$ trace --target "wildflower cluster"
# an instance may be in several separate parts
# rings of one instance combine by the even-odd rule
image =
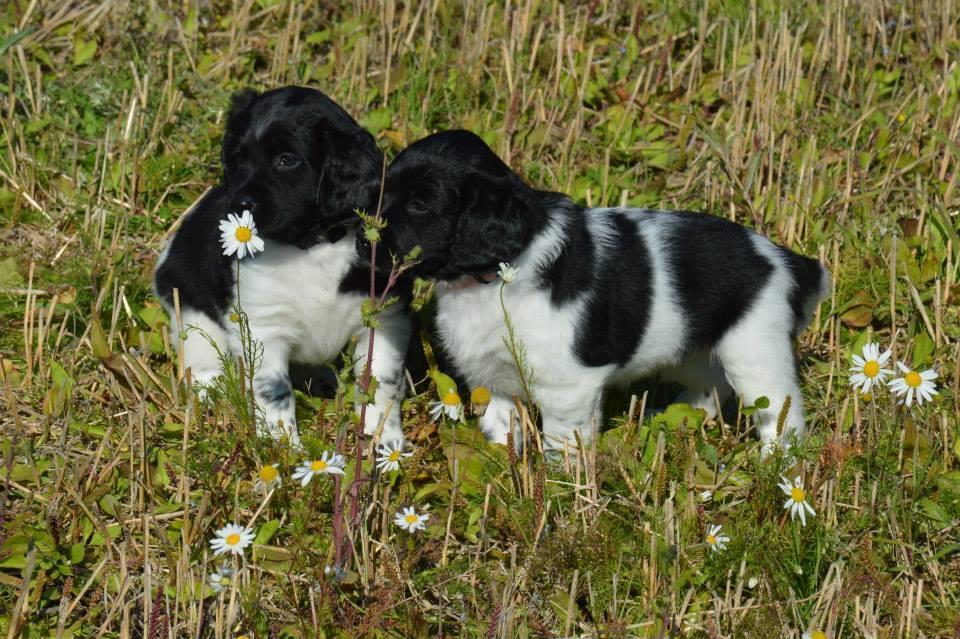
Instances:
[[[930,401],[938,392],[935,382],[939,374],[933,369],[918,371],[899,361],[896,364],[903,376],[888,380],[895,372],[886,366],[893,352],[889,349],[881,353],[878,343],[870,342],[864,345],[860,355],[854,354],[852,358],[853,365],[850,369],[849,381],[852,387],[863,395],[868,395],[873,389],[887,384],[905,406],[910,407],[915,401],[917,405],[922,405],[924,401]]]
[[[343,455],[328,451],[324,451],[319,458],[303,461],[295,469],[290,477],[305,487],[316,477],[323,475],[344,475],[346,460]],[[231,523],[215,532],[215,537],[209,542],[215,556],[229,552],[240,556],[255,538],[252,528]],[[399,471],[402,460],[411,457],[413,452],[405,452],[403,441],[389,441],[377,447],[376,467],[381,472]],[[254,488],[257,492],[268,493],[283,484],[278,462],[264,465],[257,471]],[[430,517],[426,514],[417,514],[415,507],[408,507],[396,515],[395,523],[400,527],[411,532],[426,529],[424,524]],[[211,587],[216,592],[229,583],[233,573],[229,568],[223,567],[210,576],[209,583]]]

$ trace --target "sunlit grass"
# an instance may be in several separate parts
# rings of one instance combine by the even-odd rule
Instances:
[[[0,7],[0,486],[0,632],[8,636],[505,637],[798,637],[954,637],[960,628],[960,432],[958,171],[960,12],[954,2],[876,3],[672,2],[514,3],[278,2],[23,2]],[[835,276],[834,289],[798,342],[809,432],[789,450],[761,459],[748,431],[750,406],[730,407],[725,423],[708,423],[683,405],[663,408],[671,394],[654,381],[609,398],[607,432],[584,450],[544,464],[527,407],[517,404],[525,437],[516,449],[487,444],[475,427],[473,389],[458,387],[465,424],[429,411],[448,391],[438,370],[403,407],[409,445],[396,470],[377,470],[377,452],[369,442],[357,469],[351,367],[336,361],[338,388],[326,397],[297,396],[304,452],[256,437],[241,369],[200,402],[184,390],[166,321],[149,287],[156,255],[183,212],[217,180],[224,109],[233,89],[303,82],[327,92],[375,134],[388,155],[437,128],[467,127],[482,135],[515,169],[539,187],[566,191],[583,203],[705,210],[750,225],[800,252],[819,257]],[[938,393],[920,406],[903,407],[887,385],[862,396],[849,386],[850,369],[868,341],[890,349],[893,377],[934,369]],[[242,554],[213,557],[209,540],[231,522],[253,528],[255,540]],[[346,459],[343,479],[318,474],[304,486],[292,476],[299,465],[336,448]],[[780,477],[801,484],[815,515],[792,521]],[[403,531],[394,521],[405,507],[427,516],[423,530]],[[708,539],[717,525],[730,540],[714,551]],[[265,487],[264,467],[275,467],[281,482]],[[216,593],[210,575],[231,575]]]

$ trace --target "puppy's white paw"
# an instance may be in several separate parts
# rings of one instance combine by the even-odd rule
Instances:
[[[384,422],[379,438],[380,442],[396,441],[401,442],[405,441],[399,411],[396,407],[392,406],[384,421],[384,414],[383,409],[375,405],[371,404],[366,407],[364,429],[364,433],[369,436],[375,436],[382,420]]]
[[[279,441],[286,437],[292,446],[299,448],[301,444],[298,431],[295,411],[292,406],[283,408],[269,407],[264,407],[264,418],[262,423],[258,423],[258,433],[268,435],[275,440]]]
[[[512,399],[496,395],[492,397],[483,415],[478,418],[478,424],[489,441],[506,445],[509,433],[515,420],[513,414],[517,411]],[[519,439],[515,437],[515,444]]]

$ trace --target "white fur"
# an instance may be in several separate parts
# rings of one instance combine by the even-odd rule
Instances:
[[[584,366],[574,352],[575,336],[590,290],[558,308],[550,301],[550,291],[535,280],[536,267],[551,263],[562,244],[563,232],[557,214],[514,263],[521,270],[516,280],[508,284],[438,287],[437,323],[441,340],[472,388],[481,384],[489,388],[494,398],[479,425],[491,439],[504,443],[512,423],[513,397],[524,398],[517,367],[505,343],[508,336],[500,294],[514,328],[517,343],[525,350],[533,397],[542,415],[545,446],[554,450],[570,443],[576,429],[587,442],[597,427],[603,388],[657,372],[687,385],[688,389],[679,399],[716,415],[714,387],[721,402],[734,387],[749,404],[761,396],[770,398],[770,408],[758,412],[760,438],[769,446],[775,441],[777,417],[788,394],[792,400],[784,431],[799,433],[803,428],[802,401],[797,383],[790,336],[793,314],[787,298],[793,281],[775,245],[758,234],[752,239],[758,252],[767,258],[774,270],[749,311],[720,340],[713,351],[683,354],[688,328],[671,267],[663,255],[664,231],[677,219],[651,211],[630,210],[652,263],[653,292],[647,327],[639,346],[626,366]],[[587,210],[588,226],[601,260],[607,243],[611,208]]]
[[[290,362],[317,364],[332,362],[352,338],[358,341],[356,370],[359,376],[366,358],[368,329],[362,325],[361,306],[364,296],[357,293],[343,294],[337,289],[356,256],[354,236],[350,235],[333,244],[320,244],[305,250],[267,241],[264,252],[240,261],[239,304],[247,316],[252,337],[263,346],[262,360],[255,374],[254,395],[263,414],[266,430],[275,437],[288,434],[294,444],[298,441],[294,401],[271,402],[258,383],[287,379]],[[402,361],[409,335],[409,324],[395,306],[381,316],[382,328],[374,338],[373,373],[381,382],[373,404],[368,406],[364,431],[373,434],[384,419],[382,440],[404,439],[400,423],[398,391],[402,384]],[[242,353],[238,324],[230,321],[229,312],[218,324],[200,312],[185,307],[180,314],[187,332],[182,357],[185,368],[191,368],[193,381],[207,383],[220,372],[219,358],[204,333],[228,354]],[[168,313],[176,324],[173,308],[167,308]]]

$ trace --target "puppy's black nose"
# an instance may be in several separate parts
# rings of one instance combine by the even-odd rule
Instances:
[[[241,193],[235,196],[233,200],[233,208],[235,212],[249,211],[253,212],[256,205],[255,201],[249,195]]]

